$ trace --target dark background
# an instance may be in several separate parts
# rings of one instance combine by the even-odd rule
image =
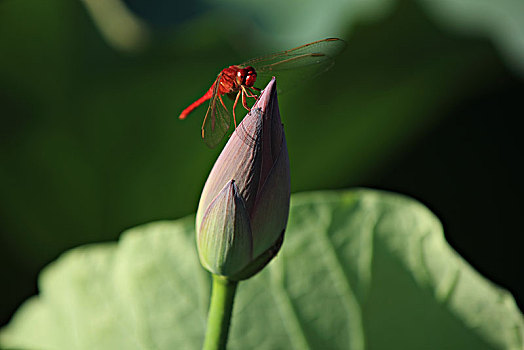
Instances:
[[[475,22],[454,12],[436,14],[421,2],[397,1],[367,9],[335,2],[328,6],[341,6],[338,18],[322,19],[324,12],[298,11],[268,7],[231,1],[212,6],[208,2],[134,1],[118,2],[131,24],[121,23],[117,12],[106,18],[107,10],[93,2],[3,0],[0,5],[0,323],[5,324],[22,301],[37,292],[37,272],[69,248],[91,242],[115,240],[124,229],[158,219],[175,219],[194,212],[204,180],[220,149],[208,150],[199,137],[204,106],[183,122],[175,118],[182,109],[206,91],[221,68],[259,55],[332,36],[344,38],[349,44],[330,71],[278,97],[290,152],[293,191],[340,189],[361,186],[384,189],[410,195],[428,206],[442,221],[448,241],[468,261],[485,276],[513,293],[522,311],[524,305],[523,258],[521,251],[523,191],[521,119],[524,115],[524,67],[509,64],[524,60],[498,41],[502,36],[491,35],[496,25],[475,31],[466,25]],[[502,11],[509,1],[496,4]],[[446,25],[447,15],[456,25]],[[492,20],[513,21],[503,16]]]

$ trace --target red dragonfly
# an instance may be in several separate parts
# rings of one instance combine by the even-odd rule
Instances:
[[[329,69],[334,63],[333,58],[345,48],[346,44],[343,40],[335,38],[323,39],[288,50],[249,60],[241,64],[229,66],[221,71],[212,85],[204,95],[184,109],[178,119],[184,119],[197,107],[210,99],[209,106],[202,125],[202,137],[208,146],[212,148],[218,144],[230,129],[230,115],[221,96],[226,95],[234,100],[232,111],[235,129],[237,125],[235,111],[239,98],[245,109],[250,110],[247,103],[247,98],[257,98],[256,91],[261,91],[254,86],[258,76],[264,76],[269,78],[276,73],[279,77],[286,74],[289,69],[295,79],[313,76]]]

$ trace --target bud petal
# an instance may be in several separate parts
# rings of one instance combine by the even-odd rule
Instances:
[[[258,256],[271,247],[283,233],[287,224],[290,201],[290,180],[289,161],[287,147],[285,139],[282,132],[282,146],[280,153],[258,195],[251,220],[253,231],[253,256]]]
[[[248,278],[262,269],[277,253],[281,246],[289,212],[290,188],[289,161],[284,132],[279,113],[275,79],[273,78],[243,121],[239,124],[214,165],[204,187],[197,212],[196,225],[200,257],[203,265],[212,272],[236,280]],[[236,251],[242,247],[246,252]],[[229,219],[233,223],[225,223]],[[239,238],[239,243],[233,242]]]
[[[247,211],[250,213],[254,205],[255,199],[259,184],[262,159],[260,143],[256,140],[261,137],[261,132],[256,132],[257,127],[261,128],[260,122],[255,118],[249,118],[250,114],[248,114],[234,132],[215,163],[210,173],[205,185],[201,196],[197,213],[196,224],[197,231],[202,217],[203,211],[210,203],[227,182],[234,180],[244,201]],[[253,141],[246,144],[247,138]]]
[[[230,181],[210,204],[204,215],[197,238],[197,244],[200,258],[202,265],[212,273],[220,275],[231,275],[243,269],[252,259],[252,237],[249,217],[242,198],[238,193],[238,189],[234,181]]]

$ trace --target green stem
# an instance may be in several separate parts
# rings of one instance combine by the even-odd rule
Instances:
[[[213,275],[213,282],[211,299],[208,316],[207,327],[203,350],[225,350],[226,347],[234,298],[238,282],[229,281],[217,275]]]

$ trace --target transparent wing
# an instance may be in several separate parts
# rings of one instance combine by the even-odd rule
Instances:
[[[342,52],[346,45],[345,41],[335,38],[320,40],[291,49],[275,53],[246,61],[240,66],[252,66],[256,68],[257,73],[268,72],[276,70],[294,69],[304,66],[321,63],[325,61],[329,61]]]
[[[326,71],[333,66],[335,57],[342,52],[347,45],[345,41],[335,38],[330,38],[317,41],[288,50],[253,59],[243,63],[241,66],[253,66],[257,73],[257,86],[263,86],[275,74],[278,78],[279,92],[306,79],[312,78]]]
[[[211,149],[218,145],[229,130],[231,117],[222,99],[222,97],[218,92],[218,88],[222,77],[222,73],[220,73],[215,82],[213,92],[206,115],[203,122],[202,129],[202,137],[204,141]]]

